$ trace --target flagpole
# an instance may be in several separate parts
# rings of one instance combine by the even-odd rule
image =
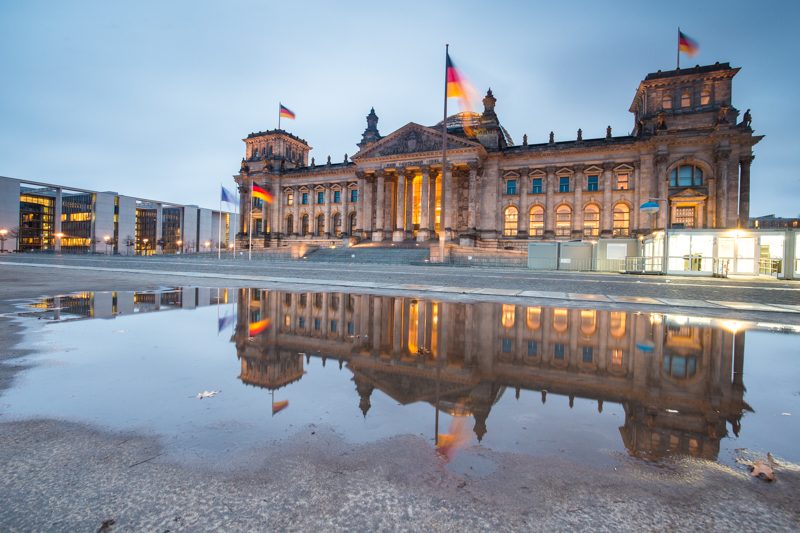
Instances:
[[[442,131],[442,167],[441,180],[439,241],[440,257],[441,263],[444,263],[445,246],[445,209],[446,183],[445,185],[447,162],[446,158],[447,156],[447,59],[449,56],[449,44],[446,44],[445,78],[444,91],[444,113]]]
[[[238,207],[240,207],[238,201],[234,205],[234,212],[236,216],[236,223],[237,229],[240,222],[239,217]],[[235,261],[236,255],[236,243],[238,232],[234,230],[233,249],[233,258]],[[241,192],[237,185],[236,190],[240,196]],[[237,200],[240,200],[238,197]]]
[[[281,115],[280,111],[281,109],[281,103],[279,100],[279,115],[278,124],[278,128],[280,131]]]
[[[677,52],[676,56],[677,62],[677,70],[681,69],[680,68],[680,29],[678,26]]]
[[[222,184],[221,184],[220,197],[218,223],[218,261],[221,260],[221,239],[222,233],[221,235],[222,217],[223,216],[222,209]]]
[[[253,187],[254,183],[251,179],[251,193],[249,197],[249,223],[248,240],[248,260],[252,260],[252,228],[253,196]]]

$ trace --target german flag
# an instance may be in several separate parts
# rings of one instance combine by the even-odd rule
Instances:
[[[279,116],[282,118],[286,118],[294,120],[295,118],[295,113],[283,105],[279,103]]]
[[[250,338],[261,333],[267,329],[270,324],[270,320],[268,318],[255,322],[249,322],[248,334]]]
[[[697,54],[699,50],[699,46],[697,42],[689,37],[679,30],[678,42],[679,48],[679,52],[683,52],[690,56],[693,56]]]
[[[290,401],[286,400],[281,400],[283,401],[272,402],[272,414],[274,415],[281,411],[282,410],[288,407]]]
[[[448,52],[446,58],[446,96],[449,98],[457,98],[466,99],[468,95],[465,81],[458,70],[455,68]]]
[[[254,198],[258,198],[269,204],[273,203],[273,197],[271,193],[265,189],[253,183],[252,186],[252,195]]]

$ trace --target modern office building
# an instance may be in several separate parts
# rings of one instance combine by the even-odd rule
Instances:
[[[0,177],[0,229],[5,230],[3,249],[24,252],[53,251],[79,253],[85,252],[146,255],[165,253],[199,253],[216,251],[219,244],[226,249],[232,244],[237,224],[235,214],[196,206],[127,196],[112,192],[93,191],[70,186],[4,177]]]

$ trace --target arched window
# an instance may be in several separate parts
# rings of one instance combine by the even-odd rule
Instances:
[[[569,317],[568,310],[564,308],[557,308],[553,310],[553,322],[552,324],[553,330],[559,333],[562,333],[567,331],[569,327]]]
[[[580,310],[580,330],[583,335],[589,336],[595,333],[597,324],[597,315],[595,310]]]
[[[515,323],[516,305],[502,304],[502,311],[501,322],[503,327],[509,329],[513,327]]]
[[[342,218],[340,214],[336,213],[333,217],[333,225],[334,233],[336,237],[341,237],[342,233]]]
[[[318,236],[322,236],[325,231],[325,223],[324,214],[321,214],[317,216],[316,221],[316,235]]]
[[[513,206],[510,206],[505,209],[504,214],[504,225],[503,236],[516,236],[518,227],[518,212],[517,208]]]
[[[355,233],[356,227],[356,213],[352,211],[349,216],[348,229],[348,233],[351,235]]]
[[[594,237],[599,236],[600,218],[600,208],[595,204],[588,204],[584,209],[584,218],[583,235],[586,237]]]
[[[662,109],[667,110],[672,109],[673,105],[672,98],[672,94],[668,92],[665,92],[662,97]]]
[[[308,235],[309,231],[309,218],[307,214],[304,214],[301,219],[301,236],[305,236]]]
[[[545,212],[543,206],[535,205],[530,209],[529,216],[529,235],[534,236],[542,236],[544,233],[545,219]]]
[[[670,175],[670,187],[682,187],[703,186],[703,172],[699,167],[692,165],[681,165],[679,168],[673,169]]]
[[[541,319],[542,307],[528,307],[526,315],[526,324],[528,329],[533,330],[538,330],[541,325]]]
[[[561,205],[556,210],[556,222],[555,235],[561,237],[568,237],[571,235],[572,219],[572,209],[567,205]]]
[[[628,236],[630,233],[630,209],[625,203],[619,203],[614,206],[613,213],[613,221],[612,236]]]
[[[706,106],[710,104],[711,102],[711,93],[710,89],[703,89],[701,93],[700,100],[700,105],[702,106]]]
[[[252,154],[252,158],[255,159],[259,158],[258,157],[259,151],[257,147],[254,147]]]
[[[687,108],[691,107],[691,94],[689,90],[684,90],[681,95],[681,107],[683,108]]]
[[[293,233],[294,227],[293,214],[292,216],[291,214],[287,216],[286,221],[286,229],[285,231],[287,235]]]
[[[618,311],[612,311],[610,314],[609,328],[611,336],[615,338],[620,338],[625,336],[626,330],[626,313]]]

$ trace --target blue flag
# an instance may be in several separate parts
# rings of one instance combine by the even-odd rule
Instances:
[[[218,333],[222,332],[222,331],[235,322],[235,316],[232,314],[218,318]]]
[[[236,204],[237,202],[234,194],[223,186],[221,188],[221,201],[226,202],[230,204]]]

